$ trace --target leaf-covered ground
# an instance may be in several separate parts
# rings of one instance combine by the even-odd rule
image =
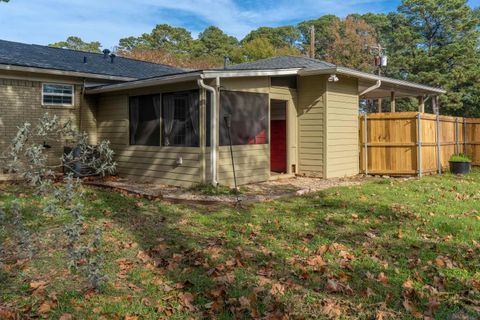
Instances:
[[[259,318],[276,319],[299,318],[407,319],[412,318],[457,319],[479,319],[480,310],[480,170],[466,177],[442,176],[402,182],[391,179],[376,180],[360,186],[335,188],[312,195],[250,206],[241,210],[225,206],[210,207],[177,205],[142,199],[118,193],[87,189],[85,205],[87,210],[84,230],[87,235],[99,224],[104,227],[104,269],[109,279],[100,292],[90,291],[84,274],[73,274],[67,268],[62,230],[66,217],[43,215],[40,209],[46,205],[42,199],[32,196],[24,186],[1,186],[0,203],[8,207],[13,199],[19,199],[27,211],[25,223],[32,236],[28,245],[35,251],[32,259],[25,258],[18,250],[18,234],[7,216],[0,230],[0,238],[3,244],[0,259],[0,319],[14,316],[71,319],[112,319]]]

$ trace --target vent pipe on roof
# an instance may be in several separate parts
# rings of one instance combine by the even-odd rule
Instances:
[[[83,63],[86,64],[87,62],[87,58],[85,55],[83,58]]]
[[[102,51],[104,56],[103,55],[104,59],[108,58],[109,54],[110,54],[110,50],[109,49],[105,49]]]
[[[114,63],[114,60],[116,56],[115,54],[111,53],[110,56],[111,61],[109,62]]]

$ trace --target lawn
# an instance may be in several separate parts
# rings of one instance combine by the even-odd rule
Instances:
[[[249,206],[240,210],[226,206],[174,205],[157,200],[152,201],[124,194],[86,188],[84,233],[92,233],[95,226],[103,226],[103,270],[109,279],[99,292],[89,290],[84,275],[73,273],[67,269],[62,228],[68,217],[42,214],[45,200],[34,196],[23,185],[0,186],[0,203],[8,208],[14,199],[18,199],[26,211],[24,223],[30,234],[29,243],[34,255],[25,259],[19,251],[18,234],[8,214],[0,231],[2,247],[0,254],[0,318],[13,316],[71,319],[119,319],[262,318],[271,319],[304,318],[403,319],[427,318],[442,319],[479,319],[480,310],[480,170],[466,177],[444,176],[402,181],[391,179],[376,179],[359,186],[332,188],[316,194]]]

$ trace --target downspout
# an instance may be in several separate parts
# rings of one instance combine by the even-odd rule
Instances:
[[[382,81],[380,80],[378,80],[375,85],[372,86],[363,91],[364,92],[359,93],[360,98],[361,97],[368,93],[381,87],[382,83]]]
[[[211,99],[212,103],[211,108],[210,134],[210,163],[211,181],[213,186],[217,186],[218,183],[217,178],[217,152],[216,154],[217,146],[217,127],[216,122],[217,114],[216,116],[217,104],[217,91],[214,87],[206,85],[203,79],[198,79],[197,82],[199,86],[211,92]],[[220,81],[218,76],[216,79],[216,84],[218,87]]]

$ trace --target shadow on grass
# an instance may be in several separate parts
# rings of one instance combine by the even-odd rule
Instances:
[[[474,271],[474,261],[465,261],[460,253],[468,248],[449,243],[438,244],[435,240],[418,237],[406,239],[394,238],[399,229],[418,218],[407,209],[360,200],[349,201],[323,192],[309,196],[253,205],[237,210],[229,206],[198,206],[175,205],[159,201],[148,201],[129,196],[92,189],[87,206],[88,210],[87,221],[101,219],[106,215],[138,244],[138,250],[146,253],[154,267],[178,293],[192,295],[193,300],[183,301],[184,310],[209,318],[248,318],[257,315],[281,315],[321,317],[320,311],[324,299],[332,297],[342,302],[352,315],[356,315],[355,305],[367,302],[371,304],[380,303],[386,300],[389,308],[403,312],[402,299],[402,282],[419,268],[419,260],[434,259],[439,254],[450,255]],[[336,262],[319,268],[308,265],[307,260],[321,245],[335,243],[344,245],[357,257],[343,266],[336,256],[331,258]],[[348,295],[343,292],[331,293],[326,289],[327,278],[340,279],[345,273],[354,294]],[[374,279],[367,279],[367,272],[376,275],[384,270],[391,279],[386,287]],[[447,287],[461,292],[463,284],[453,276]],[[422,273],[426,282],[431,282],[435,270],[434,265]],[[375,289],[376,295],[370,298],[361,296],[367,287]],[[375,315],[375,308],[362,310],[367,318]],[[401,270],[400,275],[395,275],[395,267]],[[381,267],[385,263],[389,264],[387,268]]]
[[[434,259],[439,252],[453,255],[463,249],[451,244],[442,244],[441,251],[434,240],[416,238],[407,240],[393,239],[401,226],[415,218],[411,211],[364,201],[347,201],[325,197],[325,192],[315,195],[276,202],[254,205],[241,209],[198,206],[172,205],[160,201],[148,208],[136,207],[134,198],[124,198],[124,206],[137,209],[112,214],[112,218],[126,230],[131,232],[140,246],[152,259],[156,265],[172,283],[181,283],[178,288],[195,296],[193,303],[197,311],[208,317],[248,317],[257,313],[267,315],[287,313],[291,315],[304,308],[298,304],[310,304],[304,298],[310,295],[318,309],[323,298],[328,296],[325,286],[327,278],[336,277],[342,273],[348,273],[355,297],[344,297],[354,303],[365,301],[360,294],[369,286],[377,287],[379,294],[369,302],[383,302],[388,297],[388,307],[402,311],[402,282],[418,268],[419,259]],[[318,243],[340,243],[357,252],[368,251],[369,256],[376,256],[376,262],[360,258],[343,269],[338,266],[327,267],[328,271],[313,269],[305,263],[306,256],[293,247]],[[365,275],[369,272],[376,274],[384,269],[380,265],[385,262],[391,265],[392,281],[386,288],[373,279],[368,280]],[[292,221],[298,222],[313,214],[314,229],[304,230],[300,227],[293,228],[286,224]],[[103,193],[99,197],[106,197],[103,202],[113,210],[119,204],[111,203],[110,197]],[[271,249],[278,240],[283,244],[288,243],[284,251]],[[255,293],[255,299],[250,298],[248,308],[238,299],[251,296]],[[395,278],[393,269],[399,267],[408,268]],[[284,289],[291,289],[299,295],[284,294]],[[462,283],[453,283],[450,288],[461,287]],[[259,290],[260,285],[266,285],[270,290]],[[372,224],[357,222],[368,218]],[[160,244],[167,244],[163,250],[157,249]],[[352,222],[352,212],[359,216]],[[371,247],[364,247],[366,243],[371,243]],[[335,297],[344,299],[340,293]]]

